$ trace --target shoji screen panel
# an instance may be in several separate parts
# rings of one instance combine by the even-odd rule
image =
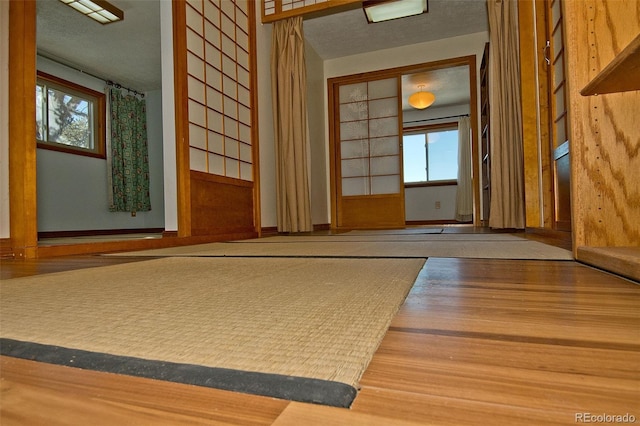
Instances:
[[[253,154],[251,132],[250,59],[250,30],[249,3],[245,0],[187,0],[186,5],[186,25],[189,150],[190,168],[195,171],[247,181],[253,181]]]
[[[403,226],[405,221],[404,212],[404,194],[402,182],[402,156],[400,148],[401,122],[399,77],[395,76],[390,78],[354,82],[348,77],[341,81],[339,77],[331,84],[332,108],[331,113],[336,118],[335,126],[330,144],[333,151],[332,173],[335,177],[335,223],[338,228],[379,228]]]
[[[340,152],[341,196],[386,194],[395,194],[400,192],[401,177],[399,143],[399,131],[397,78],[387,79],[344,85],[339,88],[340,120]]]

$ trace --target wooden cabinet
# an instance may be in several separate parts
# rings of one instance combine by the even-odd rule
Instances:
[[[482,189],[482,224],[487,226],[489,221],[490,201],[490,133],[489,129],[490,123],[489,84],[489,43],[486,43],[480,69],[480,91],[481,105],[480,109],[481,125],[481,138],[480,136],[482,165],[481,169]]]
[[[632,1],[580,0],[565,0],[566,29],[566,46],[570,109],[572,114],[570,140],[572,144],[571,168],[574,252],[578,260],[640,281],[640,145],[640,90],[639,54],[640,20],[637,13],[637,3]]]

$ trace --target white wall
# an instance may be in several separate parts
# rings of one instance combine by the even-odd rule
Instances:
[[[9,160],[8,156],[9,148],[9,141],[8,130],[9,126],[8,111],[9,107],[8,90],[8,72],[9,56],[8,52],[9,34],[9,2],[5,1],[0,1],[0,238],[10,238],[9,189]]]
[[[261,228],[277,227],[276,180],[275,151],[271,89],[270,55],[271,49],[272,24],[262,24],[260,7],[256,7],[256,46],[257,64],[258,116],[259,148]]]
[[[410,188],[405,188],[405,217],[407,221],[424,221],[455,220],[456,184],[449,186],[441,186]],[[436,207],[436,203],[439,203],[440,207]]]
[[[150,181],[150,190],[152,210],[148,212],[138,212],[134,218],[127,212],[108,212],[107,171],[106,160],[37,148],[37,211],[38,231],[61,231],[155,228],[164,228],[164,215],[162,153],[162,126],[161,91],[153,91],[146,94]],[[97,91],[104,91],[104,82],[88,75],[63,66],[38,56],[37,69]]]
[[[323,61],[308,43],[305,44],[307,79],[308,119],[311,162],[310,168],[311,186],[311,204],[313,224],[325,225],[329,223],[330,212],[329,203],[326,196],[328,190],[329,172],[325,159],[327,155],[327,147],[325,143],[324,127],[325,115],[323,99],[325,94],[325,82],[323,70]]]
[[[172,7],[171,1],[163,0],[160,3],[160,16],[161,24],[160,28],[161,46],[162,88],[162,119],[163,147],[164,219],[164,225],[165,231],[178,231],[177,194],[177,174],[176,151],[175,122],[174,70],[173,55]]]

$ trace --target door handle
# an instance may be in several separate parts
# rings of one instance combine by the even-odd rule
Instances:
[[[550,49],[550,41],[548,40],[547,39],[546,44],[543,50],[543,55],[547,65],[551,65],[551,61],[547,54]]]

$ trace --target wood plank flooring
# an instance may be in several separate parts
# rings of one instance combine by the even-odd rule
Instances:
[[[124,424],[147,425],[229,424],[248,425],[347,425],[488,424],[495,425],[534,424],[575,424],[579,415],[632,415],[640,423],[640,288],[637,283],[570,261],[526,261],[430,258],[360,382],[362,387],[351,409],[326,407],[126,376],[68,368],[5,357],[0,358],[1,396],[0,421],[1,425],[117,425]],[[2,277],[7,278],[112,263],[115,259],[87,256],[2,263]]]

